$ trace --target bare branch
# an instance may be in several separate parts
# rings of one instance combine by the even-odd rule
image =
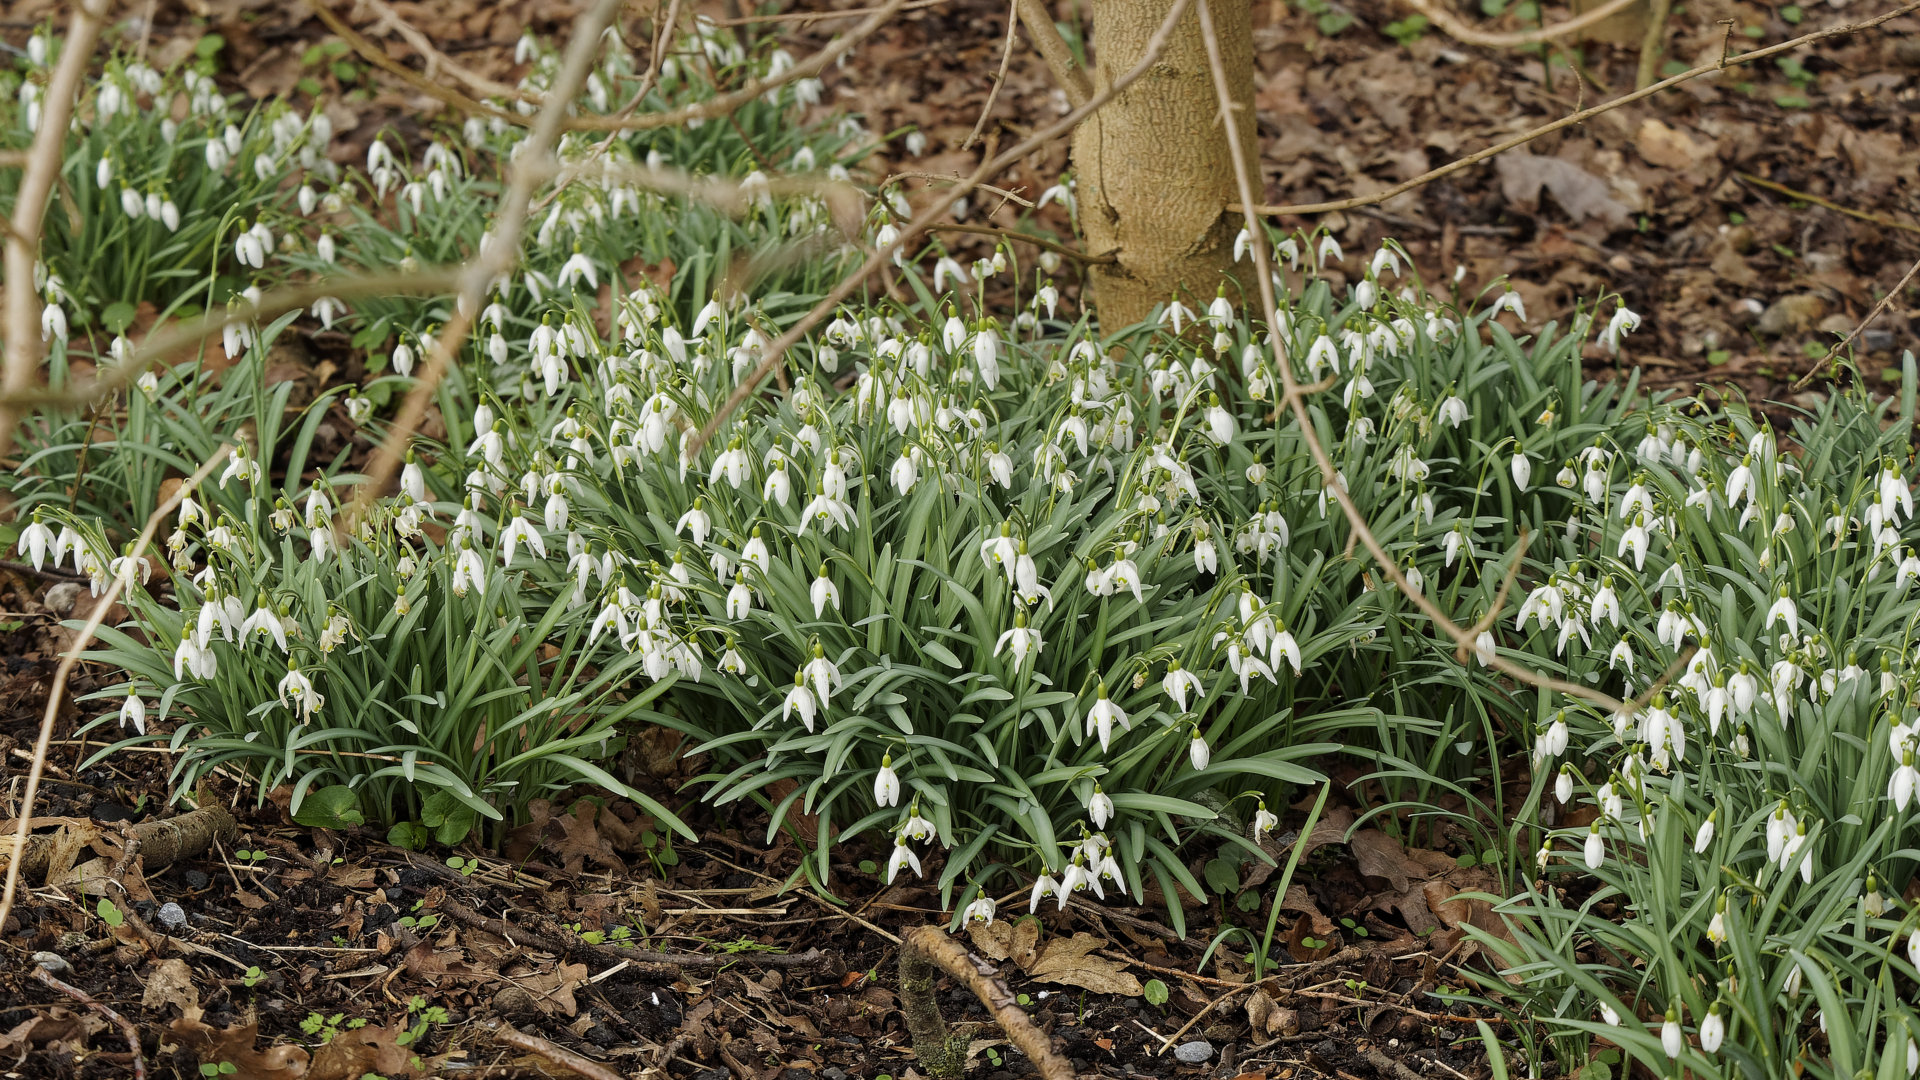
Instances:
[[[65,142],[80,84],[92,57],[104,12],[76,2],[58,63],[42,97],[39,123],[15,199],[14,208],[7,232],[4,257],[5,297],[5,369],[0,375],[0,394],[11,396],[27,389],[35,380],[39,366],[43,305],[34,281],[44,214],[64,161]],[[10,404],[0,404],[0,457],[8,451],[20,412]]]
[[[973,129],[958,148],[963,151],[969,150],[979,138],[987,122],[1005,80],[1010,63],[1018,22],[1014,8],[1010,6],[1007,18],[1007,31],[998,71]],[[1012,0],[1016,5],[1020,0]]]
[[[1109,264],[1117,261],[1117,255],[1112,253],[1094,256],[1043,238],[1029,234],[995,227],[963,224],[944,224],[929,226],[928,232],[947,232],[991,236],[1026,243],[1061,255],[1087,265]]]
[[[1020,20],[1026,27],[1055,81],[1061,88],[1074,108],[1082,107],[1093,95],[1092,85],[1086,73],[1079,65],[1055,24],[1044,0],[1015,0]]]
[[[1920,9],[1920,0],[1909,0],[1903,5],[1866,21],[1832,27],[1736,56],[1725,56],[1613,100],[1570,114],[1371,195],[1318,203],[1291,205],[1252,204],[1254,215],[1271,216],[1319,214],[1379,204],[1543,136],[1586,121],[1611,110],[1639,101],[1695,78],[1714,74],[1734,65],[1752,63],[1826,39],[1854,34],[1877,27]],[[1243,208],[1236,204],[1228,209],[1238,211]]]
[[[582,89],[600,44],[601,33],[615,18],[623,0],[600,0],[578,17],[564,59],[528,137],[511,167],[509,182],[494,226],[460,274],[462,279],[454,315],[436,336],[421,374],[403,402],[390,431],[366,466],[365,475],[345,516],[348,522],[358,521],[375,498],[391,482],[441,380],[464,345],[488,286],[519,263],[523,231],[534,191],[560,137],[569,106]]]
[[[1330,457],[1316,433],[1306,403],[1307,390],[1295,380],[1283,337],[1276,335],[1272,339],[1285,402],[1294,415],[1300,435],[1322,475],[1323,484],[1341,508],[1356,539],[1361,543],[1385,577],[1457,647],[1475,650],[1475,635],[1458,625],[1407,578],[1372,531],[1364,515],[1347,492]],[[1208,9],[1208,0],[1196,0],[1203,38],[1209,56],[1243,206],[1253,205],[1251,163],[1229,114],[1234,108],[1218,41]],[[1630,715],[1637,706],[1582,685],[1545,675],[1495,654],[1483,657],[1489,666],[1531,686],[1577,697],[1611,711]],[[1251,244],[1257,283],[1267,325],[1272,328],[1280,325],[1268,244]],[[1255,214],[1244,211],[1247,231],[1256,236],[1263,234]]]
[[[307,0],[307,5],[324,24],[364,59],[418,90],[456,108],[524,127],[529,126],[532,121],[519,113],[476,100],[451,88],[444,86],[389,57],[379,44],[363,36],[327,7],[326,0]]]
[[[126,585],[126,576],[114,573],[105,592],[96,602],[93,612],[58,665],[48,696],[21,797],[12,851],[26,852],[33,822],[33,809],[59,711],[72,671]],[[194,474],[183,482],[150,516],[125,557],[140,560],[164,520],[230,455],[234,445],[224,445]],[[0,926],[12,909],[24,859],[11,857],[7,863],[4,888],[0,893]]]
[[[811,12],[796,12],[756,15],[711,20],[710,24],[719,27],[732,27],[763,24],[792,22],[804,25],[820,22],[871,14],[882,9],[869,7]],[[900,11],[915,11],[943,5],[950,0],[912,0],[900,6]]]
[[[1801,390],[1829,365],[1840,352],[1846,348],[1899,297],[1920,270],[1920,260],[1913,264],[1895,286],[1881,299],[1860,324],[1842,340],[1838,342],[1819,360],[1814,363],[1792,386],[1793,391]]]
[[[194,346],[229,325],[273,318],[288,311],[307,307],[323,298],[346,300],[361,296],[443,292],[459,283],[457,271],[438,267],[413,272],[323,279],[315,283],[281,289],[263,296],[258,303],[208,312],[199,317],[150,334],[132,354],[79,388],[63,391],[32,388],[0,396],[0,408],[70,408],[97,404],[126,389],[142,374],[184,348]]]
[[[427,36],[412,26],[384,0],[356,0],[356,4],[365,4],[382,19],[379,28],[390,27],[422,57],[426,65],[426,75],[430,80],[438,70],[443,70],[479,94],[525,101],[540,105],[542,99],[517,87],[501,83],[479,74],[460,64],[435,47]]]
[[[743,86],[705,101],[674,110],[623,117],[618,115],[573,117],[565,121],[565,129],[599,131],[642,130],[683,126],[691,120],[712,118],[730,113],[763,94],[789,82],[813,76],[835,62],[860,42],[884,26],[905,4],[905,0],[889,0],[855,28],[779,75],[764,79],[753,79]]]
[[[782,360],[787,351],[840,304],[870,275],[891,262],[894,254],[927,229],[973,186],[1024,158],[1028,153],[1066,132],[1150,70],[1167,47],[1171,35],[1193,0],[1174,0],[1165,19],[1150,38],[1138,62],[1086,102],[1055,121],[1033,132],[1028,138],[982,164],[965,181],[936,196],[933,202],[903,227],[893,243],[874,253],[858,268],[848,275],[788,330],[766,347],[763,357],[682,451],[689,458],[695,457],[731,415]]]
[[[1920,225],[1877,214],[1848,207],[1818,196],[1742,171],[1733,174],[1742,181],[1787,196],[1792,199],[1816,205],[1856,219],[1907,232],[1920,233]]]
[[[1491,32],[1478,29],[1452,13],[1435,0],[1406,0],[1404,1],[1449,36],[1464,44],[1492,48],[1510,48],[1549,41],[1584,29],[1625,10],[1643,0],[1610,0],[1598,7],[1563,22],[1518,32]]]
[[[943,972],[972,992],[1000,1025],[1009,1041],[1025,1055],[1042,1080],[1075,1080],[1072,1065],[1054,1050],[1051,1039],[1022,1008],[994,965],[975,957],[937,926],[919,926],[906,933],[899,961],[902,1004],[919,1064],[935,1077],[960,1077],[965,1071],[967,1040],[953,1038],[942,1016],[934,992],[935,972]]]

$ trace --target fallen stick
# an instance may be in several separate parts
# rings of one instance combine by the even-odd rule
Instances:
[[[147,821],[130,827],[131,843],[137,843],[144,870],[150,872],[164,868],[181,859],[196,857],[206,852],[216,840],[231,841],[237,834],[237,822],[224,807],[210,806],[171,818]],[[54,844],[54,835],[30,836],[20,861],[20,873],[43,879]],[[7,856],[7,845],[0,843],[0,860]]]
[[[779,953],[754,953],[720,954],[661,952],[638,947],[603,944],[597,945],[530,926],[516,925],[484,915],[451,898],[442,898],[436,909],[463,924],[512,942],[532,944],[546,951],[562,954],[586,952],[610,963],[630,965],[631,969],[642,974],[671,977],[689,969],[711,969],[737,965],[771,968],[808,968],[822,965],[833,959],[833,955],[817,948],[799,954]]]
[[[928,925],[915,928],[905,935],[900,960],[901,1002],[919,1064],[937,1080],[947,1080],[964,1075],[968,1041],[950,1035],[932,989],[936,969],[959,981],[986,1006],[1014,1046],[1027,1056],[1043,1080],[1075,1080],[1074,1068],[1054,1051],[1050,1039],[1023,1009],[992,963],[972,956],[940,927]]]
[[[494,1020],[484,1021],[482,1027],[491,1030],[496,1040],[538,1056],[591,1080],[626,1080],[621,1074],[610,1068],[551,1042],[547,1039],[522,1032],[511,1025]]]
[[[111,1008],[97,1001],[85,992],[53,976],[47,969],[36,964],[33,969],[34,975],[40,982],[62,993],[100,1015],[115,1025],[127,1039],[131,1052],[131,1070],[135,1080],[146,1080],[146,1065],[137,1029],[123,1016]]]

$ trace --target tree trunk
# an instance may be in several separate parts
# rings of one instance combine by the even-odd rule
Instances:
[[[1243,221],[1225,208],[1238,201],[1229,148],[1197,14],[1187,11],[1155,67],[1078,126],[1071,145],[1080,225],[1089,254],[1114,253],[1116,262],[1091,266],[1093,302],[1108,332],[1147,318],[1154,307],[1178,296],[1192,309],[1204,306],[1222,283],[1239,299],[1231,248]],[[1151,37],[1172,8],[1172,0],[1091,0],[1094,52],[1091,75],[1097,89],[1138,63]],[[1218,36],[1243,147],[1256,148],[1250,0],[1210,0],[1210,13]]]

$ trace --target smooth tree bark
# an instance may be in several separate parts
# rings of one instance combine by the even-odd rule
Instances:
[[[1189,6],[1157,65],[1078,126],[1071,145],[1079,223],[1089,255],[1113,254],[1116,261],[1090,266],[1093,302],[1109,332],[1149,317],[1154,307],[1178,296],[1190,309],[1201,310],[1223,284],[1237,301],[1241,286],[1233,258],[1233,243],[1244,221],[1226,207],[1238,201],[1227,139],[1197,14]],[[1137,63],[1173,7],[1173,0],[1088,0],[1092,15],[1091,83],[1097,90]],[[1210,0],[1209,8],[1220,42],[1242,146],[1257,147],[1253,94],[1253,53],[1250,0]]]

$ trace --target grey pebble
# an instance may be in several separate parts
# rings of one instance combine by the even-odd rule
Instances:
[[[164,927],[170,930],[178,930],[184,928],[187,922],[187,917],[182,907],[174,902],[168,902],[160,907],[157,914],[158,919]]]
[[[1214,1049],[1210,1043],[1204,1040],[1195,1040],[1177,1046],[1174,1050],[1174,1055],[1177,1060],[1183,1063],[1194,1064],[1204,1063],[1212,1057]]]
[[[71,965],[57,953],[43,951],[32,953],[31,959],[34,964],[46,970],[49,974],[56,975],[69,974],[72,970]]]

